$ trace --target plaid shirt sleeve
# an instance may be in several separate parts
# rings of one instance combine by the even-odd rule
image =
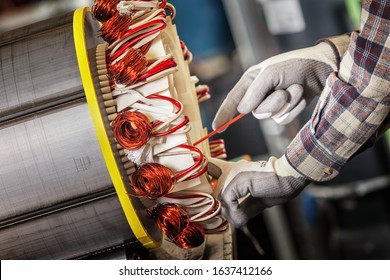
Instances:
[[[331,74],[322,93],[311,118],[300,131],[287,148],[286,157],[289,162],[298,172],[314,181],[326,181],[336,177],[344,166],[352,156],[364,150],[368,144],[373,142],[390,126],[390,79],[389,75],[390,71],[390,0],[363,0],[361,15],[361,32],[352,32],[347,50],[341,59],[339,71]]]

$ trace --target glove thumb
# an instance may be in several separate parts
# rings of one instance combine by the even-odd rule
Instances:
[[[207,171],[209,175],[216,179],[219,179],[223,174],[224,173],[228,173],[229,171],[232,167],[234,163],[232,162],[211,157],[209,157],[208,160],[208,169]]]
[[[234,165],[234,162],[231,162],[223,160],[210,157],[208,159],[208,169],[207,171],[209,175],[215,179],[217,179],[217,183],[214,189],[214,193],[217,195],[220,193],[225,183],[226,179],[227,176]]]

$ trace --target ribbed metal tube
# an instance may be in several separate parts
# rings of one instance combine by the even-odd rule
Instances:
[[[0,36],[0,209],[0,259],[64,259],[75,258],[112,247],[137,242],[124,215],[114,189],[101,152],[84,94],[79,72],[74,46],[72,26],[72,13],[4,34]]]

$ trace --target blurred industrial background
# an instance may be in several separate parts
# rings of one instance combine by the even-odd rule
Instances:
[[[339,177],[323,184],[312,184],[304,190],[302,194],[287,204],[269,209],[249,222],[246,228],[236,230],[234,244],[237,259],[390,259],[390,142],[385,137],[372,148],[352,160]],[[248,67],[278,53],[313,45],[319,38],[345,33],[357,28],[360,1],[348,0],[329,0],[325,1],[305,0],[171,0],[177,11],[175,21],[179,34],[195,58],[190,66],[192,71],[200,80],[211,88],[211,99],[200,104],[203,122],[211,131],[211,122],[225,96]],[[236,160],[247,154],[254,160],[266,159],[271,155],[280,156],[291,139],[310,116],[315,100],[297,120],[288,126],[280,126],[269,120],[259,121],[249,115],[215,138],[224,138],[229,160]],[[0,37],[7,33],[8,43],[13,30],[47,19],[53,19],[83,6],[92,6],[93,0],[68,1],[46,0],[2,0],[0,4]],[[12,121],[3,113],[0,117],[0,138]],[[1,52],[2,42],[0,42],[1,71],[6,74],[6,52]],[[89,163],[80,155],[80,168]],[[0,101],[4,104],[5,95],[0,87]],[[1,173],[3,182],[6,175]],[[0,109],[5,112],[4,106]]]

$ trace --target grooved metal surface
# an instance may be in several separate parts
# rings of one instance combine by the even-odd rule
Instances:
[[[126,244],[139,244],[134,235],[123,212],[107,169],[98,141],[86,100],[76,57],[73,35],[73,13],[0,35],[0,144],[0,246],[0,259],[67,259],[78,258],[98,252],[120,247]],[[146,217],[141,202],[137,202],[140,214]],[[99,40],[98,36],[88,39],[93,43]],[[97,26],[96,20],[93,29]]]
[[[120,245],[132,239],[132,233],[122,213],[122,210],[116,196],[110,196],[100,200],[78,206],[43,217],[0,230],[0,259],[73,259],[97,251]]]
[[[86,103],[81,103],[39,116],[35,116],[27,120],[0,128],[0,156],[1,160],[0,165],[0,220],[48,206],[83,195],[99,191],[108,188],[112,188],[112,184],[101,153]]]
[[[9,34],[7,33],[0,37],[0,122],[45,108],[60,104],[70,100],[79,98],[84,95],[75,54],[72,27],[71,17],[68,15],[58,20],[63,24],[59,26],[50,23],[54,20],[43,22],[41,29],[35,26],[31,27],[31,35],[27,36],[29,27],[24,32],[20,31]],[[10,39],[12,34],[15,34],[14,41]],[[46,29],[54,26],[54,29]]]

